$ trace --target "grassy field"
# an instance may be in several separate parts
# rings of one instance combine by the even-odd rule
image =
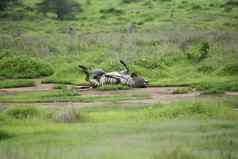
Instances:
[[[37,12],[37,4],[43,0],[23,0],[21,4],[11,6],[4,11],[0,11],[0,88],[10,88],[31,86],[35,84],[34,79],[44,77],[43,83],[56,83],[55,90],[32,92],[23,92],[0,95],[0,159],[116,159],[216,159],[238,159],[238,138],[238,98],[214,94],[229,91],[238,91],[238,0],[98,0],[74,0],[81,4],[82,11],[75,13],[73,17],[62,20],[57,19],[55,14],[51,13],[44,14]],[[68,84],[78,85],[86,83],[85,76],[78,68],[79,64],[87,66],[91,69],[101,68],[107,71],[123,70],[123,66],[119,62],[120,58],[129,65],[131,71],[143,76],[148,80],[151,86],[188,86],[189,88],[179,88],[172,93],[177,94],[189,93],[195,90],[212,95],[203,96],[194,99],[166,104],[159,103],[146,107],[140,107],[136,105],[130,107],[119,106],[119,101],[149,99],[148,95],[137,95],[133,94],[126,96],[115,95],[109,96],[84,96],[77,92],[66,89]],[[91,107],[80,108],[68,107],[44,107],[41,102],[85,102],[92,103]],[[96,91],[125,90],[130,88],[123,86],[105,86]],[[111,105],[93,106],[94,102],[111,102]],[[7,107],[5,103],[10,103],[15,106]]]
[[[1,95],[0,98],[0,102],[5,103],[25,103],[44,102],[90,102],[103,101],[101,102],[110,101],[115,102],[125,100],[135,100],[146,99],[150,98],[146,93],[143,95],[135,95],[135,94],[124,96],[117,95],[99,96],[83,96],[78,93],[71,90],[54,90],[52,91],[48,91],[28,92],[21,92],[13,94],[7,95]]]
[[[217,159],[230,158],[234,159],[238,157],[236,149],[238,145],[237,140],[238,125],[237,124],[237,112],[233,110],[237,105],[237,98],[230,98],[217,100],[206,100],[187,102],[181,102],[170,105],[165,105],[157,104],[153,106],[145,108],[118,108],[117,106],[101,108],[84,108],[80,110],[66,109],[61,112],[54,110],[51,111],[34,107],[11,108],[3,110],[0,115],[0,156],[4,159],[15,158],[19,159],[24,158],[43,159],[62,158],[123,158],[144,158],[155,159],[160,158],[171,159],[188,158],[186,159],[203,158],[212,158]]]
[[[237,79],[238,79],[237,66],[238,50],[237,46],[238,38],[237,8],[235,1],[233,6],[222,0],[213,0],[209,1],[203,0],[196,1],[178,0],[143,0],[139,2],[134,2],[128,3],[121,0],[115,0],[111,1],[105,0],[101,1],[91,0],[79,1],[83,11],[76,13],[74,19],[69,19],[62,21],[57,20],[54,14],[49,14],[44,16],[34,10],[37,4],[41,0],[25,0],[22,5],[11,8],[3,13],[0,23],[0,54],[2,67],[6,69],[3,73],[0,71],[1,78],[32,78],[42,76],[50,76],[43,82],[67,84],[78,84],[85,83],[84,76],[78,69],[78,64],[83,64],[91,68],[102,68],[108,71],[120,70],[122,67],[119,63],[120,58],[124,60],[130,65],[131,70],[143,75],[154,86],[179,85],[189,85],[213,93],[227,91],[238,91]],[[9,56],[11,63],[16,63],[19,69],[8,67],[9,65]],[[21,62],[29,64],[28,69],[21,69]],[[35,57],[31,60],[23,60],[26,56]],[[33,62],[38,60],[38,65]],[[23,71],[19,75],[19,70]]]

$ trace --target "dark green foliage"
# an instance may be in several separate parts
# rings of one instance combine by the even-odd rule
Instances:
[[[225,6],[229,6],[238,7],[238,0],[227,0],[224,5]]]
[[[232,11],[234,7],[238,7],[238,0],[229,0],[225,1],[226,2],[222,5],[220,6],[224,8],[224,11],[229,12],[231,12]]]
[[[5,131],[0,129],[0,141],[3,140],[7,139],[11,137],[12,137],[12,135]]]
[[[100,13],[107,14],[119,15],[123,14],[123,11],[119,9],[113,8],[107,8],[109,9],[104,9],[100,10]]]
[[[210,47],[208,42],[198,42],[198,43],[193,45],[188,51],[186,54],[187,58],[194,61],[199,62],[207,58],[208,56]]]
[[[224,93],[226,91],[238,91],[238,81],[236,80],[232,81],[227,81],[221,82],[207,81],[201,82],[197,85],[194,86],[197,88],[199,89],[197,90],[202,90],[204,94],[213,93]]]
[[[40,111],[37,108],[33,107],[24,107],[18,106],[16,107],[7,109],[6,112],[6,114],[10,116],[11,117],[18,119],[21,119],[32,118],[40,115]]]
[[[129,3],[142,2],[144,0],[122,0],[123,3]]]
[[[210,47],[208,42],[202,42],[201,45],[200,50],[200,54],[199,61],[200,61],[208,57],[208,54]]]
[[[221,71],[220,73],[219,71],[219,74],[228,75],[238,75],[238,64],[236,63],[229,63],[231,64],[226,64]]]
[[[9,5],[16,1],[17,0],[1,0],[0,3],[0,11],[2,11],[6,9]]]
[[[49,76],[49,75],[53,74],[53,70],[50,66],[49,64],[45,63],[38,59],[31,58],[24,56],[10,56],[2,59],[1,58],[0,69],[1,67],[0,73],[0,77],[7,78],[33,78],[45,76]]]
[[[192,8],[190,9],[194,10],[198,10],[203,8],[198,4],[192,4]]]
[[[67,16],[71,16],[72,18],[72,14],[77,11],[81,11],[80,4],[75,2],[72,0],[43,0],[42,2],[37,4],[38,6],[38,10],[43,13],[45,14],[49,12],[54,13],[56,14],[58,19],[62,20],[66,18]]]

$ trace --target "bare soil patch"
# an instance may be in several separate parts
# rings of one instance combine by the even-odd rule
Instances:
[[[178,101],[185,100],[191,100],[195,99],[200,96],[200,92],[196,91],[191,92],[182,94],[176,94],[174,93],[177,89],[182,87],[154,87],[146,88],[140,89],[142,88],[136,88],[127,90],[105,91],[101,91],[89,88],[83,89],[79,86],[67,86],[70,87],[83,96],[148,96],[148,98],[142,99],[125,100],[117,102],[103,102],[99,101],[93,102],[61,102],[39,103],[23,103],[25,102],[17,103],[0,103],[0,106],[24,105],[31,105],[36,104],[43,107],[61,108],[74,107],[78,108],[89,107],[102,107],[116,105],[122,107],[134,107],[147,106],[158,103],[165,103],[165,104]],[[35,86],[33,87],[10,88],[6,89],[0,89],[0,95],[15,94],[15,93],[24,92],[50,91],[54,89],[56,85],[54,84],[41,84],[41,79],[35,79]],[[225,95],[234,96],[238,96],[238,92],[226,92]]]

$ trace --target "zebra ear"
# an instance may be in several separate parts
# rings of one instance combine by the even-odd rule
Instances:
[[[138,76],[134,71],[132,74],[131,72],[131,77],[134,78],[134,77],[138,77]]]

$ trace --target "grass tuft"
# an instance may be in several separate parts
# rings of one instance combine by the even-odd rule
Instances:
[[[19,106],[11,108],[10,108],[6,110],[6,114],[11,117],[17,119],[23,119],[32,118],[36,117],[40,115],[40,111],[37,108],[33,107],[26,107]]]

